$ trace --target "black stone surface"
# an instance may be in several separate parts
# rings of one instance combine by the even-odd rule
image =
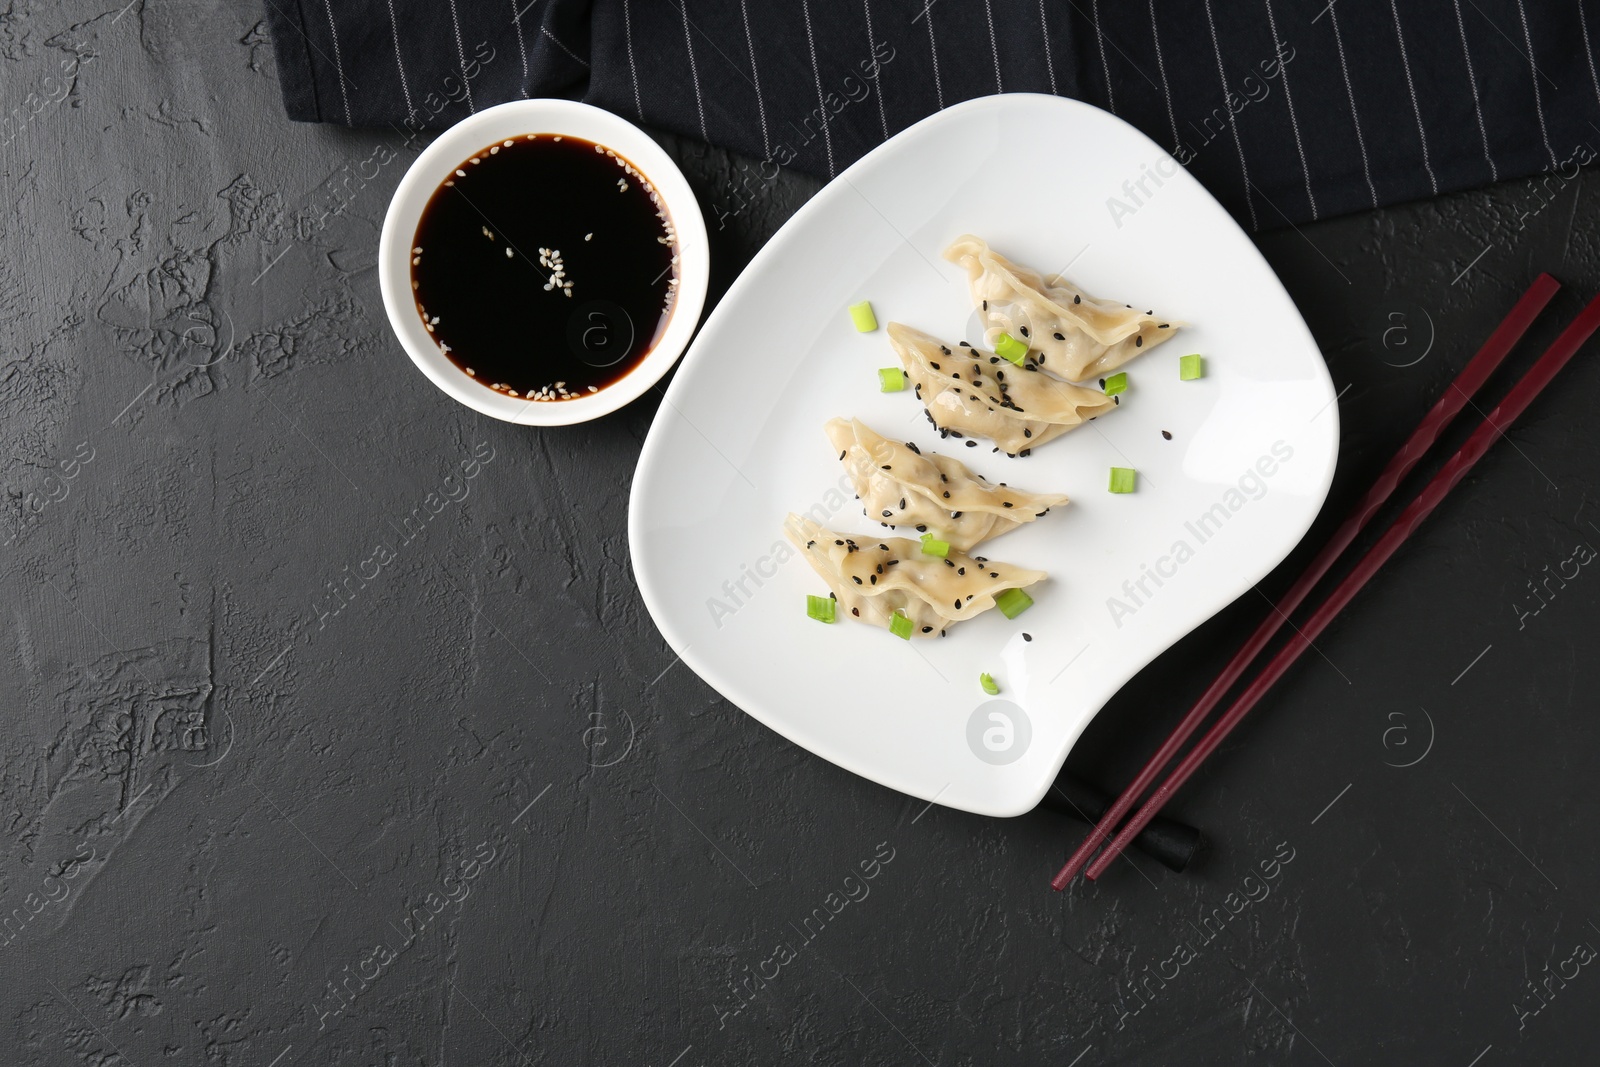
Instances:
[[[624,535],[628,483],[655,398],[587,427],[545,433],[502,426],[442,399],[388,335],[373,267],[379,220],[416,145],[284,122],[265,35],[248,5],[155,1],[11,5],[0,19],[7,125],[0,153],[0,457],[5,506],[0,694],[0,1062],[31,1065],[264,1067],[564,1064],[1475,1064],[1589,1062],[1597,1033],[1595,771],[1600,578],[1588,566],[1535,601],[1527,587],[1600,538],[1594,435],[1600,353],[1589,348],[1180,796],[1171,813],[1206,828],[1214,847],[1182,876],[1136,853],[1100,883],[1054,895],[1045,883],[1081,828],[1047,812],[1002,822],[926,806],[841,772],[761,728],[675,662],[635,594]],[[1546,341],[1600,283],[1600,201],[1589,172],[1572,181],[1521,182],[1259,238],[1310,322],[1341,392],[1342,464],[1317,535],[1325,534],[1538,269],[1568,286],[1535,334]],[[1144,671],[1097,719],[1068,766],[1104,787],[1121,784],[1267,606],[1247,596]],[[737,159],[669,140],[716,221],[717,291],[815,187],[796,177],[741,187]],[[861,863],[878,863],[864,899],[844,896]],[[1489,389],[1497,396],[1540,348],[1529,345]],[[1304,548],[1261,586],[1273,597],[1305,557]]]

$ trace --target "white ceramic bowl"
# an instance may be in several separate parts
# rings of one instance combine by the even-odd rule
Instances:
[[[507,421],[540,426],[567,425],[602,417],[636,399],[660,379],[684,351],[700,318],[709,279],[709,248],[703,217],[695,196],[677,166],[645,132],[618,116],[587,104],[557,99],[533,99],[505,103],[474,114],[439,135],[414,161],[391,199],[380,236],[379,273],[382,295],[392,329],[415,364],[447,395],[484,414]],[[547,133],[578,137],[606,146],[629,160],[653,184],[671,218],[679,241],[680,277],[675,306],[662,338],[626,376],[593,394],[562,401],[531,401],[501,394],[467,376],[438,349],[417,314],[410,284],[410,250],[421,213],[437,188],[461,162],[487,146],[520,135]]]

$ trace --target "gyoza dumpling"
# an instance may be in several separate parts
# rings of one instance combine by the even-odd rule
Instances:
[[[887,526],[911,526],[922,532],[933,531],[954,548],[965,552],[982,542],[1038,518],[1052,506],[1068,502],[1064,494],[1033,494],[988,481],[951,457],[921,453],[914,444],[888,441],[860,421],[835,418],[826,423],[827,434],[850,476],[868,517]]]
[[[829,530],[806,517],[790,513],[785,522],[785,534],[829,586],[837,599],[839,612],[887,629],[897,608],[910,619],[915,636],[941,636],[948,625],[975,617],[995,606],[994,596],[1009,589],[1030,587],[1048,576],[1044,572],[1027,570],[966,555],[952,548],[947,558],[924,554],[920,542],[898,537],[852,539]]]
[[[967,269],[972,302],[986,321],[985,344],[994,345],[1002,332],[1030,345],[1030,356],[1050,371],[1076,382],[1101,376],[1170,338],[1183,323],[1167,320],[1114,301],[1093,298],[1058,275],[1046,277],[991,250],[981,238],[964,234],[946,249],[943,257]]]
[[[1114,398],[1041,372],[1030,358],[1020,367],[980,349],[959,346],[953,349],[927,334],[900,323],[889,323],[888,337],[936,427],[946,436],[986,436],[1011,456],[1045,443],[1115,406]]]

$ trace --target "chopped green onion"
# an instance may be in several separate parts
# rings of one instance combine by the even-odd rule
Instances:
[[[870,301],[865,300],[849,306],[848,310],[852,321],[857,331],[865,333],[874,331],[879,327]]]
[[[830,597],[821,597],[813,595],[807,595],[807,616],[818,621],[831,624],[835,621],[835,609],[836,601]]]
[[[1008,619],[1013,619],[1033,605],[1034,601],[1025,591],[1019,588],[1012,588],[1004,591],[995,597],[995,604]]]
[[[1180,380],[1185,381],[1196,380],[1204,377],[1203,357],[1198,354],[1190,354],[1180,357]]]
[[[1124,372],[1120,372],[1105,378],[1104,395],[1111,396],[1125,392],[1128,387],[1128,375]]]
[[[896,367],[878,369],[878,375],[880,382],[880,391],[885,393],[903,391],[906,386],[906,380],[903,371]]]
[[[892,634],[908,641],[913,633],[913,624],[903,611],[897,609],[892,617],[889,629]]]
[[[980,685],[985,693],[992,696],[999,695],[1001,689],[989,673],[981,673],[979,679]]]
[[[920,539],[923,553],[940,557],[948,557],[950,546],[949,542],[935,538],[932,534],[923,534]]]
[[[1116,494],[1128,494],[1135,492],[1137,474],[1136,470],[1128,468],[1110,467],[1109,492]]]
[[[1006,333],[1001,333],[995,344],[995,353],[999,356],[1016,365],[1022,365],[1030,347],[1025,343],[1012,337]]]

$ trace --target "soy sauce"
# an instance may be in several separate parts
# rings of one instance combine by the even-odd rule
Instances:
[[[413,242],[411,274],[416,307],[437,346],[457,367],[483,385],[507,395],[539,401],[560,401],[590,395],[621,379],[643,360],[659,339],[671,315],[678,282],[678,245],[670,216],[650,182],[631,162],[604,146],[572,136],[534,134],[499,141],[462,162],[434,193],[421,214]]]

